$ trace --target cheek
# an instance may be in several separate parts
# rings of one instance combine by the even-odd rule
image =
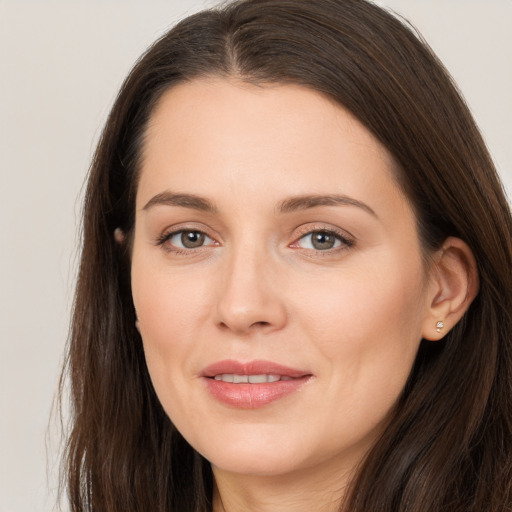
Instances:
[[[346,273],[322,286],[307,286],[297,299],[300,309],[301,329],[309,334],[310,339],[326,364],[333,400],[350,405],[350,415],[358,419],[353,425],[366,421],[376,422],[383,417],[393,405],[400,394],[410,373],[421,339],[424,297],[421,265],[404,272],[404,266],[391,265],[372,271],[368,266],[363,273],[356,272]]]
[[[398,251],[381,251],[377,250],[357,259],[357,263],[324,275],[316,274],[302,279],[300,285],[289,295],[296,298],[294,307],[301,312],[297,318],[302,318],[304,327],[309,326],[319,333],[336,340],[347,340],[346,345],[352,345],[348,340],[360,340],[353,346],[379,344],[379,339],[387,335],[393,335],[397,342],[417,339],[420,334],[425,304],[425,276],[420,256],[415,254],[405,257]]]
[[[195,271],[187,270],[177,272],[170,267],[162,256],[150,251],[138,250],[135,246],[132,262],[131,274],[133,299],[140,325],[143,338],[151,339],[152,344],[162,344],[162,349],[192,335],[201,318],[207,313],[208,282]]]
[[[196,342],[199,338],[198,327],[203,323],[209,309],[205,299],[207,295],[204,280],[194,280],[189,272],[182,275],[172,272],[156,259],[149,256],[141,250],[139,255],[135,247],[132,263],[132,293],[139,323],[139,328],[143,343],[147,366],[156,392],[164,408],[169,412],[177,398],[187,393],[189,381],[192,377],[192,373],[183,371],[195,348]]]

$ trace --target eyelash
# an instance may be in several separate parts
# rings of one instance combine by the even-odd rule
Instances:
[[[340,244],[332,248],[323,250],[307,248],[306,251],[314,251],[318,256],[322,256],[349,249],[354,246],[355,242],[354,237],[347,236],[347,232],[342,232],[329,227],[304,228],[304,230],[289,247],[298,247],[298,242],[307,237],[316,234],[324,234],[328,236],[333,236]],[[168,252],[180,255],[189,255],[213,244],[202,245],[195,248],[181,248],[171,244],[167,244],[174,236],[185,233],[196,233],[213,241],[213,238],[200,229],[188,229],[184,228],[167,233],[164,233],[156,239],[156,246],[162,246]]]
[[[305,228],[291,245],[292,247],[297,246],[299,241],[309,236],[313,236],[315,234],[322,234],[333,237],[340,242],[339,246],[324,250],[316,249],[305,249],[309,251],[314,251],[315,256],[327,256],[342,251],[346,250],[354,246],[355,242],[354,238],[347,233],[340,230],[337,230],[330,227],[322,226],[323,227]]]
[[[205,237],[213,241],[213,239],[202,230],[198,229],[191,229],[185,228],[166,233],[165,232],[157,238],[156,243],[157,246],[161,246],[168,252],[173,253],[179,255],[189,255],[193,252],[203,249],[208,246],[204,245],[195,248],[181,248],[171,244],[167,244],[174,236],[185,233],[196,233]]]

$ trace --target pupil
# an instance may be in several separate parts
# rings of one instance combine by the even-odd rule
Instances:
[[[333,235],[323,232],[318,232],[313,234],[313,239],[312,241],[313,245],[316,249],[323,250],[330,249],[334,246],[335,240]]]
[[[200,247],[204,242],[205,237],[203,233],[192,231],[186,231],[182,233],[181,239],[183,244],[185,248],[193,248]]]

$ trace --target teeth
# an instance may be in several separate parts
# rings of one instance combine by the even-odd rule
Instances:
[[[213,379],[225,382],[238,384],[239,383],[249,383],[253,384],[264,383],[269,383],[276,382],[280,380],[291,380],[291,377],[275,375],[270,375],[265,374],[257,375],[249,375],[227,374],[223,374],[217,375]]]
[[[248,377],[248,382],[252,384],[255,383],[264,383],[268,382],[268,380],[267,375],[251,375],[249,376]]]

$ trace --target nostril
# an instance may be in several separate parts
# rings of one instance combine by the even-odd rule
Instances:
[[[252,332],[250,331],[266,328],[272,325],[272,322],[262,321],[257,321],[248,325],[248,327],[237,326],[224,322],[219,322],[219,327],[223,330],[233,330],[241,332],[244,331],[247,333]]]
[[[254,322],[250,327],[256,326],[263,327],[270,325],[270,322],[262,321],[257,321],[259,322]]]

